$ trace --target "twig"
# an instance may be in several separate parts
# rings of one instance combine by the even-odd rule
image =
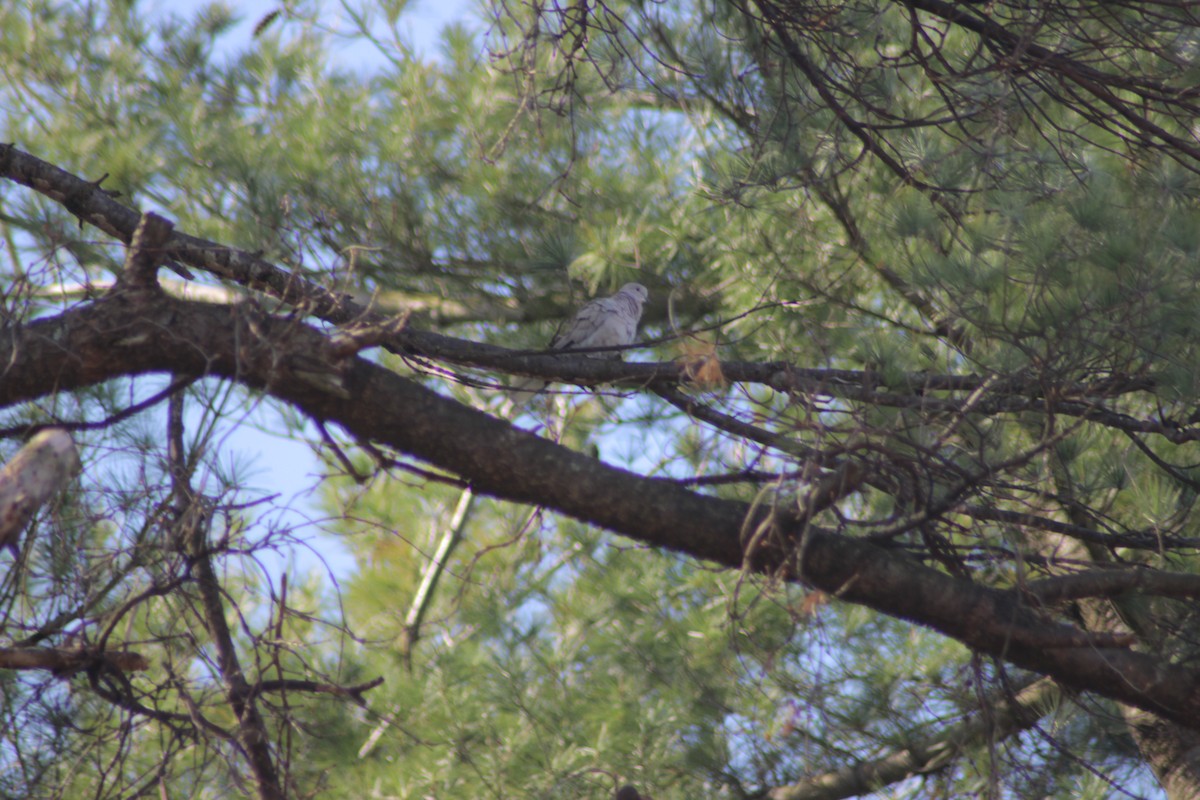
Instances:
[[[382,676],[369,681],[349,686],[344,686],[316,681],[296,679],[278,679],[263,681],[254,687],[255,694],[261,693],[283,691],[299,691],[304,692],[330,694],[350,699],[360,706],[365,706],[366,701],[363,695],[367,692],[383,684],[385,680]]]
[[[411,651],[420,635],[420,627],[440,578],[445,570],[449,557],[460,541],[474,504],[475,496],[469,485],[462,492],[448,527],[443,536],[422,577],[422,581],[415,594],[404,624],[404,630],[400,649],[407,663],[411,664]]]
[[[281,800],[285,798],[272,752],[266,724],[253,699],[253,689],[246,680],[226,618],[221,587],[213,566],[207,540],[212,516],[204,511],[204,498],[197,498],[188,483],[183,437],[183,394],[171,397],[168,412],[168,450],[174,495],[183,503],[177,540],[187,553],[201,598],[204,623],[213,641],[218,669],[225,685],[225,694],[237,720],[236,737],[247,758],[261,800]]]

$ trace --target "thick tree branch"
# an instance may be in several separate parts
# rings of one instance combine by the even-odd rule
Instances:
[[[175,232],[163,247],[164,255],[244,286],[264,292],[325,321],[340,324],[356,323],[378,330],[392,329],[392,335],[378,338],[385,348],[400,355],[414,355],[465,366],[500,370],[526,376],[554,379],[581,385],[620,383],[627,386],[647,386],[657,381],[681,385],[688,383],[685,365],[674,363],[626,364],[616,360],[524,352],[454,338],[408,326],[395,327],[395,320],[372,312],[345,294],[335,293],[246,252]],[[903,378],[889,391],[881,391],[878,376],[868,371],[805,369],[783,362],[722,362],[722,372],[733,382],[762,384],[781,392],[823,395],[886,407],[919,409],[926,413],[961,413],[965,400],[934,395],[939,392],[972,392],[991,380],[988,397],[973,404],[975,414],[1035,412],[1081,417],[1126,432],[1156,434],[1175,444],[1200,440],[1200,428],[1159,417],[1139,419],[1104,405],[1103,400],[1131,392],[1154,391],[1153,380],[1116,375],[1090,383],[1047,387],[1039,381],[1018,377],[996,381],[994,377],[914,374]],[[88,182],[10,146],[0,147],[0,174],[59,201],[79,218],[124,241],[130,242],[142,216],[116,201],[96,184]],[[308,376],[319,384],[329,378],[318,371]]]
[[[336,422],[357,437],[381,442],[466,479],[476,494],[540,505],[659,547],[721,564],[804,581],[837,597],[933,628],[977,650],[1054,677],[1074,687],[1133,704],[1189,727],[1200,727],[1200,683],[1192,670],[1125,648],[1095,646],[1077,629],[1051,622],[1022,603],[1018,592],[992,589],[926,567],[895,550],[823,531],[778,508],[752,516],[749,505],[692,492],[670,481],[642,477],[565,448],[453,401],[360,357],[338,360],[326,335],[294,320],[269,317],[248,304],[232,307],[179,301],[158,293],[125,292],[22,328],[0,344],[0,362],[8,365],[0,390],[2,406],[123,376],[157,372],[220,376],[263,390],[321,420]],[[326,370],[346,391],[332,391],[297,374],[295,363]],[[745,531],[759,531],[752,554],[745,551]]]
[[[881,375],[867,371],[800,368],[786,362],[721,362],[722,370],[730,381],[764,384],[779,391],[823,394],[893,406],[952,412],[959,408],[951,400],[930,408],[937,392],[972,392],[991,381],[991,397],[1010,398],[1005,404],[981,406],[981,412],[1007,411],[1016,412],[1045,409],[1048,388],[1064,403],[1056,413],[1100,415],[1106,411],[1095,404],[1098,400],[1132,392],[1155,391],[1154,382],[1143,377],[1113,376],[1092,382],[1047,387],[1043,382],[1019,378],[997,380],[994,376],[910,374],[888,386],[895,394],[881,391]],[[625,381],[631,386],[657,380],[686,384],[686,366],[674,363],[632,364],[539,351],[516,351],[402,326],[378,342],[399,355],[414,354],[458,364],[583,384]],[[270,295],[331,324],[395,325],[395,318],[374,313],[347,294],[335,293],[247,252],[174,231],[163,246],[163,253],[218,277]],[[0,147],[0,174],[56,200],[82,220],[126,243],[131,241],[142,215],[118,202],[97,186],[9,145]]]

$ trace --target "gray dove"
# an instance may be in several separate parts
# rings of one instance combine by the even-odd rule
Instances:
[[[571,319],[560,328],[549,344],[551,350],[575,350],[592,348],[628,346],[634,342],[636,331],[648,293],[646,287],[637,283],[626,283],[612,296],[593,300],[582,306]],[[534,378],[521,380],[514,387],[513,400],[518,406],[549,384],[544,380]],[[621,350],[585,353],[588,357],[621,358]]]

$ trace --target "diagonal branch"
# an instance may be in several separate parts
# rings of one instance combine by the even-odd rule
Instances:
[[[454,338],[409,326],[398,327],[392,317],[374,313],[345,294],[336,293],[244,251],[174,231],[163,246],[163,254],[219,277],[267,294],[327,322],[342,325],[353,323],[378,331],[391,330],[390,335],[378,337],[380,345],[401,356],[417,355],[453,364],[586,385],[620,382],[630,386],[645,386],[656,380],[686,384],[686,367],[673,363],[628,364],[614,360],[521,351]],[[731,382],[759,383],[781,392],[820,394],[886,407],[918,408],[926,412],[960,413],[963,400],[934,396],[933,392],[973,392],[991,378],[972,375],[932,375],[917,373],[899,378],[893,391],[880,391],[879,376],[869,371],[808,369],[782,362],[722,362],[722,370]],[[1166,419],[1133,417],[1103,404],[1100,400],[1134,392],[1155,391],[1154,382],[1144,378],[1115,375],[1098,381],[1049,387],[1019,376],[995,382],[987,398],[975,406],[976,413],[1052,413],[1090,418],[1093,422],[1127,432],[1157,434],[1176,444],[1200,440],[1200,429]],[[142,215],[118,202],[100,187],[8,145],[0,147],[0,174],[58,201],[80,219],[125,242],[131,241]]]
[[[421,582],[414,596],[404,622],[404,632],[400,650],[407,663],[411,664],[411,651],[421,634],[421,626],[441,577],[445,570],[450,556],[461,540],[475,503],[475,495],[469,486],[463,489],[450,522],[423,573]]]
[[[646,543],[737,569],[745,568],[809,584],[839,598],[930,627],[975,650],[1144,709],[1187,727],[1200,729],[1200,682],[1189,668],[1125,647],[1109,646],[1068,625],[1057,624],[1025,604],[1019,591],[994,589],[932,569],[885,545],[833,534],[782,508],[753,511],[747,504],[691,491],[672,481],[640,476],[561,446],[443,396],[360,356],[339,360],[326,335],[295,320],[266,316],[249,304],[234,308],[177,300],[162,294],[120,293],[18,329],[0,344],[0,362],[8,365],[0,389],[0,406],[123,376],[157,372],[217,376],[265,391],[319,420],[335,422],[360,439],[378,441],[467,480],[476,494],[543,506]],[[346,390],[332,391],[297,374],[293,364],[321,364]],[[742,530],[765,530],[749,557],[742,547]],[[230,648],[221,659],[230,676],[240,674]],[[232,696],[246,698],[245,682],[230,681]],[[219,637],[222,622],[215,607],[208,613]]]
[[[996,699],[986,713],[979,714],[937,735],[910,745],[880,758],[866,761],[789,785],[773,788],[766,793],[767,800],[837,800],[869,794],[918,774],[930,774],[948,767],[953,760],[965,752],[1008,737],[1033,727],[1049,708],[1058,702],[1062,690],[1052,681],[1043,678],[1031,684],[1013,696]]]

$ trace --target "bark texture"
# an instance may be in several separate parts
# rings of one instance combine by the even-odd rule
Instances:
[[[463,478],[475,492],[515,502],[538,504],[649,544],[728,566],[806,582],[842,599],[933,628],[977,650],[1054,677],[1077,689],[1093,691],[1200,730],[1200,686],[1193,670],[1127,647],[1128,637],[1095,635],[1052,620],[1026,603],[1019,591],[994,589],[932,569],[894,549],[822,530],[787,510],[761,510],[696,492],[667,480],[643,477],[568,449],[443,396],[361,357],[347,355],[329,336],[294,319],[271,317],[251,303],[227,306],[177,300],[152,287],[119,289],[95,303],[25,326],[0,346],[0,358],[10,365],[0,391],[0,403],[5,405],[122,376],[159,372],[223,377],[272,394],[322,421],[337,423],[359,439],[383,443]]]

